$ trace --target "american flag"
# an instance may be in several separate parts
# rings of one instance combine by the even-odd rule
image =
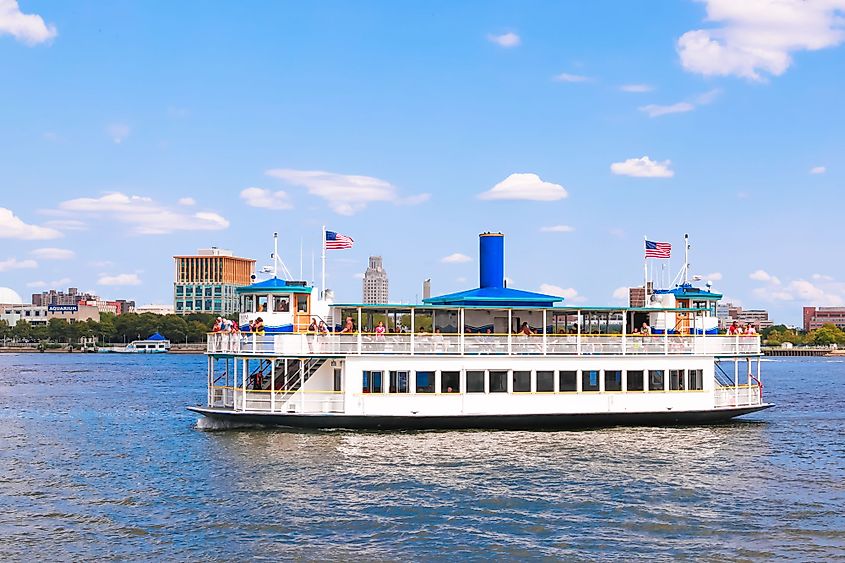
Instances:
[[[348,249],[353,247],[354,240],[350,237],[331,231],[326,230],[325,249]]]
[[[663,258],[667,259],[670,258],[671,248],[671,243],[650,241],[646,240],[645,243],[645,258]]]

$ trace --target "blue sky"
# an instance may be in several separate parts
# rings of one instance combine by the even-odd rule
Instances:
[[[692,272],[711,278],[716,289],[748,308],[769,307],[774,320],[799,323],[801,305],[845,305],[845,269],[836,251],[842,244],[839,197],[843,187],[845,52],[845,1],[756,0],[742,3],[720,0],[663,3],[439,2],[249,2],[60,2],[0,0],[0,283],[25,295],[47,287],[72,285],[110,298],[131,297],[140,303],[170,303],[174,256],[215,244],[266,263],[274,230],[280,233],[286,264],[298,278],[300,240],[305,251],[305,278],[311,278],[311,254],[318,256],[321,224],[355,238],[354,250],[329,252],[329,284],[342,302],[360,299],[360,276],[370,254],[383,254],[393,301],[415,301],[427,276],[436,294],[474,287],[477,282],[477,233],[488,230],[507,233],[507,273],[514,287],[563,293],[570,303],[618,304],[619,288],[642,282],[642,235],[674,243],[671,270],[679,268],[683,233],[692,236]]]

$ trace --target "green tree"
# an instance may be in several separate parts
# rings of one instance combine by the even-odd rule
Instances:
[[[824,346],[834,344],[839,344],[845,342],[845,333],[833,324],[825,324],[825,325],[811,333],[812,339],[812,343],[816,345],[820,345]]]
[[[9,325],[5,320],[0,320],[0,339],[4,340],[10,337],[12,333],[12,329]]]
[[[12,337],[17,339],[21,339],[30,338],[32,334],[32,327],[29,322],[23,320],[19,320],[12,329]]]
[[[48,321],[48,332],[50,340],[57,342],[62,342],[67,341],[70,332],[69,329],[69,324],[66,319],[53,318]]]

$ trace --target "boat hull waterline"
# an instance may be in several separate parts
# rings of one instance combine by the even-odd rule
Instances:
[[[572,413],[485,415],[425,416],[394,416],[324,414],[262,413],[196,406],[187,409],[215,421],[245,425],[274,426],[298,429],[394,430],[468,430],[475,429],[498,430],[549,430],[573,428],[585,429],[618,426],[673,426],[713,424],[723,423],[737,417],[764,410],[775,405],[764,403],[760,405],[689,411],[594,413]]]

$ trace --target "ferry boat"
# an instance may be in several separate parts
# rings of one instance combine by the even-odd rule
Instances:
[[[480,234],[480,285],[476,289],[424,299],[421,304],[334,304],[328,291],[319,296],[309,284],[275,278],[238,289],[242,300],[241,329],[261,316],[265,329],[262,333],[209,334],[207,346],[207,403],[189,409],[213,420],[304,429],[545,429],[623,425],[661,425],[717,423],[773,406],[763,400],[759,335],[718,335],[715,310],[720,294],[687,282],[647,295],[643,307],[604,307],[566,306],[561,297],[508,288],[504,282],[504,237],[499,233]],[[308,331],[312,321],[323,321],[329,330]],[[633,332],[644,324],[649,330]]]
[[[143,340],[135,340],[123,347],[99,348],[97,352],[106,353],[127,353],[141,354],[164,353],[169,352],[172,342],[157,332]]]

